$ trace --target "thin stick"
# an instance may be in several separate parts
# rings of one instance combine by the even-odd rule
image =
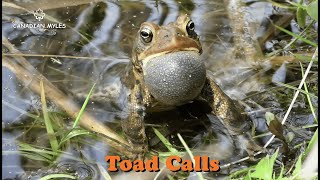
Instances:
[[[47,57],[64,58],[77,59],[81,59],[98,60],[109,61],[113,61],[114,59],[105,58],[101,57],[85,57],[77,56],[61,55],[57,55],[35,54],[22,54],[24,53],[16,54],[6,53],[2,53],[3,56],[15,56],[32,57]],[[128,60],[123,60],[124,62],[128,62]]]

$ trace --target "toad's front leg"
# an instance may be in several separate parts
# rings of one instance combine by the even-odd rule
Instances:
[[[148,143],[147,138],[145,133],[144,120],[145,108],[144,104],[143,99],[141,84],[136,82],[133,88],[129,97],[128,116],[127,118],[121,121],[122,128],[130,144],[132,149],[131,149],[133,153],[137,155],[134,159],[138,158],[141,159],[147,151],[148,147]]]
[[[249,117],[244,111],[244,108],[240,105],[238,101],[233,100],[225,94],[215,82],[211,78],[207,77],[203,90],[202,89],[201,97],[205,99],[210,105],[212,109],[213,114],[217,116],[227,129],[229,134],[233,137],[238,139],[234,142],[239,142],[238,145],[242,147],[242,149],[246,150],[250,157],[253,155],[255,151],[262,150],[262,148],[254,142],[250,134],[251,125]]]

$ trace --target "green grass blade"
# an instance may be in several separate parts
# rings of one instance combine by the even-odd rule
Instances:
[[[63,143],[72,138],[77,136],[84,135],[91,135],[91,132],[87,130],[83,129],[74,129],[67,134],[67,135],[62,138],[59,145],[63,144]]]
[[[38,154],[42,156],[47,158],[48,159],[52,159],[53,156],[57,156],[60,154],[57,152],[55,152],[49,149],[47,149],[39,147],[35,147],[34,145],[28,144],[21,142],[19,142],[19,150],[25,152],[31,152],[35,154]]]
[[[64,153],[64,157],[69,159],[71,160],[80,161],[84,160],[76,157],[74,157],[74,154],[67,152],[59,150],[59,152],[53,152],[50,148],[28,144],[22,142],[18,142],[19,147],[19,151],[16,152],[21,154],[26,153],[26,154],[31,153],[32,155],[36,155],[40,157],[38,158],[45,158],[50,160],[49,164],[53,162],[53,158],[57,156],[62,153]],[[5,152],[8,153],[10,152]]]
[[[256,167],[254,164],[253,166],[239,170],[228,175],[230,176],[228,176],[230,179],[233,178],[240,176],[242,174],[247,174]]]
[[[74,130],[74,128],[78,125],[88,103],[93,91],[96,84],[94,83],[87,96],[84,103],[83,104],[80,110],[78,115],[77,116],[72,128],[66,135],[61,138],[61,140],[59,144],[59,147],[65,142],[70,139],[76,136],[83,135],[87,134],[87,135],[91,133],[87,130],[81,129]]]
[[[51,163],[53,158],[54,157],[58,155],[58,153],[54,152],[51,150],[40,149],[35,147],[32,145],[21,142],[19,142],[19,148],[20,154],[26,157],[34,160],[43,161]]]
[[[289,2],[291,1],[285,1],[288,2],[290,4],[299,8],[306,9],[306,6],[303,5],[299,3]]]
[[[95,82],[91,89],[87,97],[86,98],[85,102],[84,102],[78,115],[74,123],[72,128],[75,128],[79,122],[83,113],[84,113],[86,107],[91,95],[96,84]]]
[[[305,9],[299,8],[297,10],[296,17],[298,24],[301,28],[304,28],[306,25],[306,19],[307,13]]]
[[[21,154],[31,154],[35,156],[37,156],[43,158],[44,158],[49,161],[53,159],[53,156],[44,152],[41,152],[38,150],[39,151],[29,150],[20,149]],[[55,153],[54,155],[56,155]]]
[[[170,180],[176,180],[169,174],[168,173],[167,178]]]
[[[295,165],[295,168],[293,172],[292,176],[298,179],[302,179],[299,177],[300,172],[301,174],[302,159],[302,154],[301,154],[298,159]]]
[[[48,111],[46,101],[44,88],[43,83],[43,81],[40,81],[41,95],[41,100],[42,108],[44,119],[45,124],[47,132],[49,136],[49,140],[51,147],[54,152],[57,152],[58,150],[58,142],[54,134],[53,126],[48,114]]]
[[[179,153],[178,150],[176,150],[173,146],[156,128],[153,128],[154,131],[157,136],[161,141],[168,149],[170,152],[175,153]]]
[[[191,151],[182,137],[179,133],[177,135],[179,139],[183,145],[190,157],[194,165],[195,165],[195,162],[194,157]],[[196,173],[198,177],[198,179],[203,180],[204,180],[204,179],[201,173],[200,172],[196,172]]]
[[[277,84],[291,89],[299,91],[304,94],[315,98],[319,98],[317,96],[306,91],[301,89],[299,89],[293,86],[279,82],[274,82]]]
[[[292,128],[293,130],[297,130],[309,128],[318,127],[318,124],[310,124],[312,125],[307,125],[300,127],[296,128]],[[255,136],[253,136],[253,140],[254,139],[267,136],[269,135],[273,135],[272,134],[271,132],[266,132]]]
[[[68,174],[49,174],[51,175],[47,175],[39,179],[40,180],[48,180],[52,179],[63,178],[76,179],[76,177]]]
[[[256,166],[254,172],[250,174],[252,176],[250,177],[265,179],[272,179],[273,173],[273,169],[276,158],[277,158],[279,149],[277,149],[277,150],[271,157],[268,155],[260,160]]]
[[[29,152],[25,152],[21,151],[20,154],[20,155],[26,157],[24,158],[31,159],[37,161],[41,161],[49,163],[53,162],[50,160],[52,159],[49,159],[38,154],[31,153]]]
[[[304,88],[307,93],[308,94],[306,94],[310,109],[316,122],[318,123],[318,122],[315,112],[314,108],[312,104],[310,96],[308,90],[306,83],[304,81]],[[303,67],[300,61],[301,73],[302,73],[302,77],[304,76],[304,72]]]
[[[50,152],[54,154],[56,154],[56,152],[53,152],[51,148],[39,146],[31,144],[24,143],[22,142],[18,142],[21,149],[22,148],[31,149],[35,149],[45,152]]]
[[[307,39],[303,38],[303,37],[298,35],[298,34],[293,33],[279,26],[275,25],[274,25],[275,27],[284,32],[294,37],[299,39],[299,40],[303,41],[308,44],[313,46],[315,47],[319,46],[317,44]]]
[[[307,156],[316,142],[318,141],[318,129],[317,129],[314,134],[309,143],[304,153],[303,152],[302,160],[304,160]]]
[[[296,54],[292,54],[294,57],[302,61],[310,62],[312,59],[312,58],[313,57],[304,55]],[[319,60],[317,59],[312,60],[316,62]]]
[[[299,38],[295,37],[297,38],[292,39],[283,49],[276,50],[268,54],[267,53],[267,57],[271,57],[276,55],[292,46],[292,44],[296,42]],[[310,29],[315,22],[316,21],[312,21],[307,27],[303,29],[303,31],[299,33],[298,37],[299,37],[306,33],[308,29],[309,30]]]
[[[308,14],[309,14],[310,17],[317,21],[318,21],[318,0],[314,0],[316,1],[311,2],[307,7],[306,9]]]
[[[158,156],[162,158],[163,157],[164,158],[168,158],[166,157],[174,155],[178,156],[182,156],[186,153],[184,152],[175,152],[177,153],[169,152],[158,152]]]
[[[286,180],[289,178],[283,177],[284,171],[285,169],[283,164],[281,167],[281,169],[280,173],[277,179],[275,180]]]
[[[302,8],[303,7],[298,7],[296,13],[296,17],[298,25],[302,28],[304,28],[306,25],[306,19],[307,13],[306,9]],[[303,1],[304,0],[300,0],[299,3],[299,5],[302,5]]]
[[[270,0],[268,0],[266,1],[270,3],[274,6],[279,7],[285,9],[290,9],[294,10],[297,8],[294,6],[288,6],[281,3],[277,3],[277,2]]]

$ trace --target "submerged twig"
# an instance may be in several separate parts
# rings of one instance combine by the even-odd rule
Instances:
[[[30,88],[33,91],[41,95],[40,81],[43,81],[44,90],[48,98],[61,108],[71,117],[75,120],[80,110],[79,106],[71,98],[67,96],[61,91],[57,88],[40,73],[23,57],[17,56],[14,58],[8,58],[7,56],[3,56],[3,65],[12,71],[16,76],[25,86]],[[103,135],[103,140],[120,153],[128,157],[132,157],[132,153],[127,150],[128,142],[118,135],[112,130],[86,112],[84,112],[82,116],[82,120],[80,122],[80,126]],[[11,52],[17,54],[22,54],[4,37],[2,37],[2,44],[8,48]]]
[[[6,56],[14,56],[12,57],[16,56],[31,57],[41,57],[45,58],[46,57],[63,58],[76,59],[80,60],[81,59],[96,60],[109,61],[114,61],[114,59],[107,58],[101,57],[87,57],[77,56],[61,55],[56,55],[40,54],[16,54],[4,53],[1,55]],[[124,58],[123,62],[129,62],[129,60],[125,60]],[[118,59],[117,60],[118,62]]]

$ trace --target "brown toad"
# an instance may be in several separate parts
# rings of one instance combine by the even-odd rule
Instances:
[[[148,143],[145,133],[144,120],[145,113],[165,110],[188,103],[194,100],[204,100],[209,104],[212,109],[212,113],[217,116],[228,130],[231,136],[239,137],[250,129],[249,118],[237,101],[230,99],[208,75],[203,61],[200,60],[202,49],[198,36],[195,31],[195,25],[188,15],[180,15],[175,22],[162,26],[149,22],[142,23],[136,37],[132,53],[131,65],[125,79],[127,86],[132,90],[128,98],[129,102],[128,110],[128,117],[122,121],[122,127],[132,147],[132,151],[140,155],[146,152]],[[244,145],[248,150],[246,151],[250,154],[257,149],[256,145],[249,137],[248,144]]]

